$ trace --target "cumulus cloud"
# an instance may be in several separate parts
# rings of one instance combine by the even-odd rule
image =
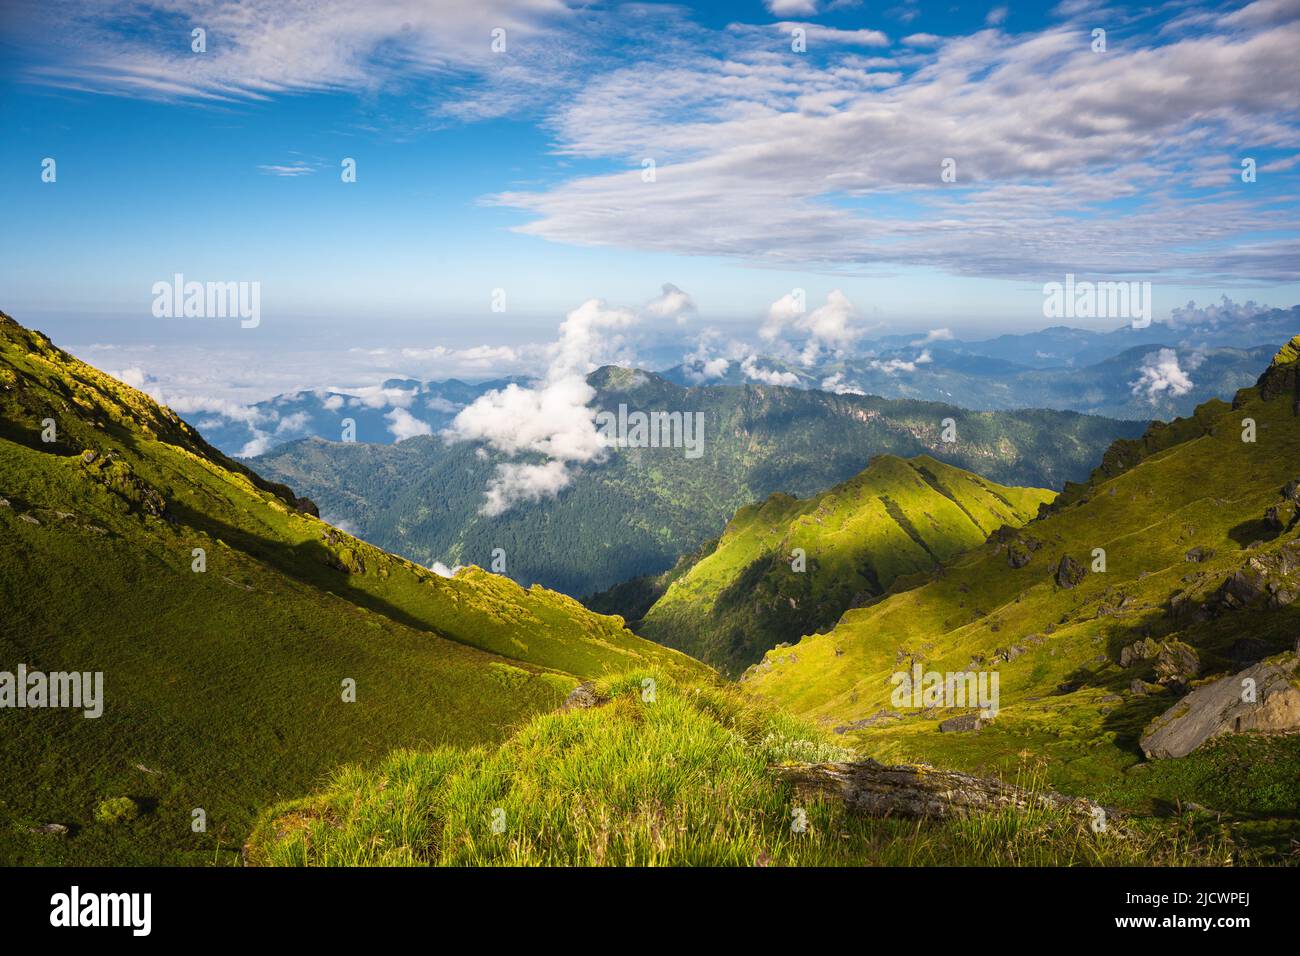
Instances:
[[[931,363],[933,359],[929,350],[923,350],[920,354],[909,360],[897,357],[886,360],[872,360],[869,365],[871,369],[892,375],[902,372],[912,373],[916,371],[919,366]]]
[[[955,337],[953,332],[947,327],[929,330],[925,336],[911,342],[911,346],[919,346],[942,341],[952,341]]]
[[[276,424],[275,432],[277,436],[289,435],[303,431],[309,423],[310,417],[306,411],[300,411],[283,417]]]
[[[689,354],[686,358],[686,375],[694,382],[701,383],[720,378],[726,375],[731,365],[731,360],[723,356],[711,357],[698,357],[693,354]]]
[[[393,407],[405,409],[410,407],[418,394],[418,389],[406,389],[389,386],[367,386],[348,390],[351,394],[348,404],[354,407],[363,407],[374,409]]]
[[[253,428],[253,437],[236,453],[236,457],[247,458],[256,457],[268,451],[272,443],[272,437],[269,433]]]
[[[1195,385],[1187,373],[1180,365],[1178,355],[1173,348],[1162,348],[1157,351],[1146,355],[1139,370],[1139,378],[1130,384],[1133,395],[1145,399],[1153,404],[1162,397],[1180,397],[1189,393]],[[1199,365],[1200,360],[1196,359],[1195,364]]]
[[[817,0],[764,0],[764,4],[770,13],[776,16],[811,16],[817,13]]]
[[[443,434],[447,441],[477,441],[508,457],[524,455],[545,457],[545,462],[505,462],[498,464],[488,486],[481,512],[492,517],[508,511],[515,503],[553,497],[572,482],[574,465],[603,460],[609,445],[595,426],[596,409],[589,407],[597,392],[586,382],[586,375],[596,367],[596,357],[619,347],[619,333],[637,323],[637,313],[627,308],[612,307],[600,299],[590,299],[569,313],[559,328],[559,338],[551,348],[551,363],[542,381],[527,387],[514,384],[488,392],[460,411]],[[690,299],[676,287],[665,286],[663,295],[642,310],[642,314],[676,315]]]
[[[797,375],[790,372],[761,368],[757,366],[758,356],[750,355],[743,360],[741,368],[747,379],[768,385],[794,387],[798,386],[800,381]]]
[[[835,288],[828,295],[825,303],[810,312],[806,311],[802,290],[786,294],[772,303],[759,332],[761,338],[771,342],[792,333],[802,338],[801,361],[806,365],[812,365],[823,351],[844,350],[852,345],[868,330],[860,324],[858,312],[853,304],[841,290]]]
[[[497,466],[496,472],[490,480],[485,495],[485,502],[480,511],[487,516],[498,516],[521,502],[532,502],[555,497],[573,481],[573,473],[564,461],[551,460],[543,463],[503,463]]]
[[[844,374],[840,372],[823,379],[820,386],[823,391],[827,391],[838,394],[866,395],[865,391],[856,385],[844,381]]]
[[[429,397],[425,403],[426,407],[432,410],[447,414],[454,412],[462,406],[447,399],[441,396],[434,395]]]
[[[698,337],[694,348],[683,356],[682,367],[687,378],[694,383],[702,384],[725,376],[734,362],[742,361],[752,350],[745,343],[734,340],[723,343],[721,333],[713,329],[706,329]]]
[[[1173,307],[1170,316],[1170,324],[1177,326],[1206,325],[1215,326],[1243,321],[1270,310],[1269,306],[1256,303],[1252,300],[1238,304],[1225,294],[1219,303],[1212,303],[1204,307],[1198,307],[1194,301],[1190,301],[1184,306]]]
[[[431,571],[440,576],[446,578],[453,578],[461,568],[461,566],[450,567],[440,561],[435,561],[430,567]]]
[[[384,416],[388,423],[388,430],[398,442],[417,436],[433,434],[430,424],[416,418],[403,407],[395,407]]]
[[[674,285],[666,283],[662,286],[662,294],[648,303],[642,310],[644,314],[652,318],[673,320],[679,324],[685,324],[687,315],[696,311],[696,306],[689,295]]]

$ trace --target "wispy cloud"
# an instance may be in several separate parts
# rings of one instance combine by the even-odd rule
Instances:
[[[258,169],[265,174],[282,177],[296,177],[313,174],[316,170],[314,166],[304,163],[296,163],[285,165],[259,165]]]
[[[1154,33],[1126,37],[1103,53],[1092,52],[1086,21],[1066,22],[1033,33],[1009,34],[994,28],[879,57],[835,48],[802,57],[741,26],[684,50],[671,43],[632,66],[596,75],[552,116],[559,151],[626,162],[629,170],[572,178],[541,190],[503,192],[493,201],[534,214],[519,230],[559,242],[735,258],[765,266],[865,272],[899,264],[971,275],[1043,280],[1043,275],[1155,273],[1236,280],[1287,281],[1300,277],[1300,214],[1295,203],[1239,181],[1241,155],[1292,148],[1300,128],[1300,11],[1290,2],[1271,4],[1267,16],[1214,18],[1157,42]],[[641,157],[657,160],[655,182],[642,180]],[[956,182],[941,181],[943,160],[955,161]],[[1291,174],[1280,159],[1266,164],[1274,176]]]

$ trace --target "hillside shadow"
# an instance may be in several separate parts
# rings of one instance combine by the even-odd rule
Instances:
[[[1228,530],[1228,536],[1243,549],[1256,542],[1270,542],[1276,538],[1282,533],[1281,529],[1275,528],[1262,518],[1244,521]]]
[[[264,564],[294,581],[331,594],[411,629],[470,644],[453,633],[442,630],[371,593],[350,583],[351,573],[336,566],[337,558],[322,541],[314,539],[294,544],[263,536],[196,511],[181,502],[168,501],[168,511],[178,522],[222,541],[234,549]]]
[[[1139,739],[1150,722],[1185,696],[1182,688],[1154,688],[1154,659],[1138,660],[1125,669],[1117,664],[1121,649],[1147,637],[1158,642],[1173,639],[1187,643],[1197,654],[1201,662],[1200,679],[1227,677],[1259,661],[1295,647],[1300,631],[1300,603],[1283,608],[1264,608],[1229,611],[1208,619],[1171,618],[1164,610],[1150,612],[1129,626],[1111,633],[1107,641],[1107,662],[1074,669],[1056,691],[1061,696],[1088,687],[1102,688],[1121,698],[1102,719],[1102,729],[1115,735],[1116,746],[1142,757]],[[1146,694],[1132,693],[1130,685],[1139,678],[1153,688]]]

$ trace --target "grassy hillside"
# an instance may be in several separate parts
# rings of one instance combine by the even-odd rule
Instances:
[[[1234,859],[1234,850],[1216,833],[1200,834],[1187,822],[1136,821],[1124,832],[1093,833],[1087,824],[1051,809],[1001,812],[935,823],[861,817],[827,801],[801,799],[772,773],[779,764],[840,758],[844,753],[813,727],[757,706],[730,687],[680,685],[661,674],[635,672],[600,682],[596,692],[611,699],[603,707],[537,716],[500,747],[396,752],[375,769],[344,768],[316,795],[276,806],[259,821],[248,844],[249,861],[259,865],[669,865],[740,866],[792,865],[1119,865],[1218,864]],[[644,691],[647,678],[656,681],[652,699]]]
[[[323,515],[343,520],[369,540],[419,561],[488,565],[495,548],[506,552],[506,573],[524,584],[538,583],[576,596],[592,594],[642,574],[657,574],[719,534],[738,509],[778,492],[807,498],[857,474],[878,454],[908,457],[926,454],[1004,484],[1058,488],[1067,480],[1082,480],[1115,438],[1139,436],[1143,425],[1057,411],[969,412],[951,405],[765,386],[682,388],[643,371],[607,367],[589,377],[598,393],[593,405],[605,409],[700,412],[704,417],[703,456],[688,460],[680,448],[625,448],[614,451],[605,463],[585,465],[580,476],[555,499],[526,504],[494,518],[480,514],[484,491],[499,459],[468,444],[448,446],[434,435],[383,446],[306,441],[289,444],[253,462],[261,473],[289,483],[319,502]],[[955,442],[943,441],[944,419],[955,422]]]
[[[746,676],[744,687],[841,734],[841,740],[883,760],[918,759],[975,771],[1006,770],[1030,754],[1043,762],[1051,785],[1142,808],[1175,798],[1287,822],[1280,831],[1296,835],[1300,808],[1300,748],[1295,737],[1223,741],[1180,759],[1141,765],[1137,740],[1144,727],[1194,686],[1294,645],[1300,633],[1300,523],[1295,520],[1294,480],[1300,477],[1300,336],[1279,354],[1255,388],[1241,390],[1233,404],[1210,402],[1191,419],[1154,427],[1142,440],[1117,443],[1088,483],[1068,489],[1042,518],[954,559],[927,582],[845,615],[834,629],[769,652]],[[916,664],[938,672],[998,671],[1002,711],[975,733],[939,733],[937,727],[953,710],[900,708],[891,701],[891,676]],[[1245,419],[1254,421],[1256,441],[1242,441]],[[1096,549],[1105,549],[1105,568],[1095,567]]]
[[[673,578],[657,601],[631,626],[641,635],[681,650],[735,675],[777,644],[833,625],[847,608],[860,606],[884,594],[897,579],[931,569],[939,562],[980,544],[1000,526],[1019,527],[1055,496],[1048,490],[1003,487],[925,455],[907,461],[888,455],[877,457],[859,476],[803,501],[780,493],[736,513],[718,541]]]
[[[525,717],[555,707],[580,679],[640,665],[705,676],[707,668],[629,633],[618,620],[594,615],[569,598],[469,568],[450,580],[369,545],[316,519],[313,505],[219,454],[174,414],[0,314],[0,600],[0,670],[103,672],[103,716],[93,720],[66,709],[0,709],[0,863],[226,863],[260,808],[308,789],[341,762],[369,760],[400,746],[481,744],[501,739]],[[142,814],[115,824],[95,820],[102,801],[130,796]],[[192,831],[192,810],[206,811],[207,831]],[[32,832],[48,823],[66,826],[67,834]],[[347,680],[355,682],[355,703],[343,701]]]

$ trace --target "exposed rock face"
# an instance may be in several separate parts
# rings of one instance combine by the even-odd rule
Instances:
[[[1300,732],[1300,688],[1296,683],[1300,670],[1300,654],[1287,652],[1256,664],[1236,674],[1195,689],[1149,725],[1140,740],[1140,747],[1149,758],[1180,757],[1192,752],[1208,740],[1224,734],[1251,732],[1281,734]]]
[[[1122,648],[1120,653],[1119,662],[1121,667],[1127,668],[1140,661],[1149,659],[1159,654],[1160,643],[1151,638],[1145,638]]]
[[[1232,574],[1211,597],[1208,603],[1214,610],[1237,610],[1262,602],[1273,608],[1280,608],[1294,603],[1300,595],[1300,540],[1293,540],[1270,552],[1251,557],[1246,564]]]
[[[1156,656],[1155,669],[1158,683],[1169,685],[1178,685],[1187,684],[1200,674],[1201,663],[1195,649],[1180,641],[1172,640],[1161,644]]]
[[[977,714],[969,714],[950,718],[941,722],[938,727],[939,731],[945,733],[979,731],[985,723]]]
[[[1087,572],[1084,566],[1066,554],[1061,558],[1055,573],[1055,578],[1057,585],[1064,589],[1070,589],[1081,583]]]
[[[595,686],[593,682],[585,682],[580,684],[571,691],[561,708],[564,711],[583,709],[599,706],[607,701],[595,693]]]
[[[1300,414],[1300,335],[1297,335],[1279,351],[1272,361],[1271,365],[1260,377],[1256,384],[1262,399],[1269,401],[1278,398],[1292,398],[1293,413]]]
[[[869,759],[861,762],[813,764],[777,768],[776,772],[784,780],[794,783],[797,795],[804,799],[826,796],[842,800],[848,809],[879,817],[944,818],[1007,808],[1027,808],[1034,805],[1060,806],[1094,819],[1099,807],[1087,800],[1067,797],[1050,791],[1033,793],[997,780],[940,770],[924,765],[885,766]]]
[[[1206,548],[1202,546],[1197,546],[1187,551],[1185,555],[1186,562],[1201,563],[1215,556],[1215,552],[1213,549]]]
[[[1008,566],[1014,569],[1022,568],[1029,564],[1033,553],[1041,549],[1042,542],[1008,525],[1003,525],[990,534],[989,539],[995,543],[998,551],[1006,550]]]
[[[883,709],[867,717],[834,727],[834,733],[841,734],[903,718],[901,714],[894,711]]]

